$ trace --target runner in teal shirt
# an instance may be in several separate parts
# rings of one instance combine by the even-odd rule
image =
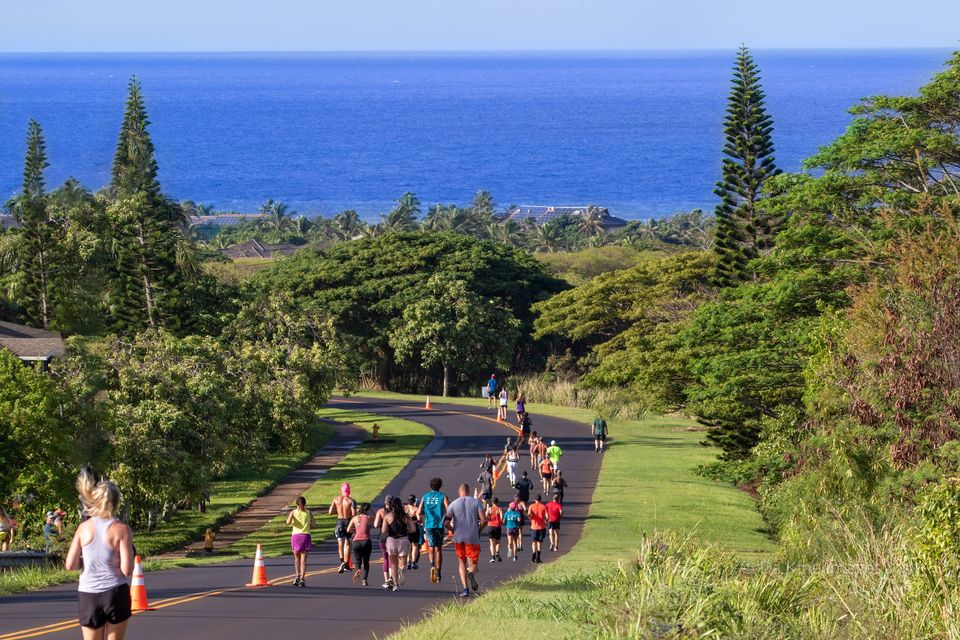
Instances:
[[[424,526],[426,539],[429,549],[429,556],[431,567],[431,582],[438,583],[442,564],[442,547],[444,536],[444,521],[449,504],[446,495],[441,492],[442,478],[432,478],[429,483],[431,491],[423,495],[418,508],[417,517],[424,517]]]

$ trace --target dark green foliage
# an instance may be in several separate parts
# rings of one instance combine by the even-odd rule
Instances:
[[[759,205],[767,178],[778,174],[773,157],[772,118],[766,111],[757,68],[747,48],[742,46],[737,56],[724,129],[726,140],[723,150],[722,178],[714,192],[722,199],[715,212],[716,224],[715,249],[718,255],[717,279],[720,286],[730,286],[749,277],[748,262],[770,247],[777,230],[773,220],[764,214]]]
[[[491,299],[509,310],[521,322],[521,333],[528,334],[532,329],[531,305],[566,287],[565,283],[547,274],[543,266],[531,255],[511,248],[458,235],[439,233],[410,232],[386,234],[373,238],[338,244],[323,252],[304,250],[251,280],[252,295],[263,295],[269,291],[289,291],[300,306],[320,310],[333,316],[337,329],[359,340],[359,351],[379,384],[388,388],[394,373],[393,351],[389,344],[389,331],[407,307],[416,302],[426,290],[429,278],[437,273],[447,274],[465,282],[470,289],[485,299]],[[402,386],[420,383],[423,373],[415,369],[400,372],[398,383]],[[531,345],[525,343],[517,354],[517,361],[526,364],[538,355]]]

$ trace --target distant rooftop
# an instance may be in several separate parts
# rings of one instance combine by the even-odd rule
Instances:
[[[229,226],[238,224],[244,222],[268,218],[266,214],[257,213],[253,214],[244,214],[222,213],[213,215],[200,215],[190,216],[190,224],[193,226]]]
[[[0,348],[7,348],[23,361],[46,361],[51,358],[63,356],[67,350],[59,333],[35,328],[15,323],[0,321]]]
[[[256,239],[252,239],[220,250],[220,253],[232,260],[243,258],[273,258],[291,255],[301,248],[301,246],[288,243],[283,243],[274,245],[263,243]]]
[[[588,209],[588,205],[519,205],[507,212],[507,219],[517,222],[523,222],[528,219],[532,219],[539,224],[544,224],[550,220],[567,216],[572,217],[578,217],[584,215]],[[611,215],[606,207],[596,207],[604,221],[604,225],[607,229],[618,228],[626,225],[627,221]]]

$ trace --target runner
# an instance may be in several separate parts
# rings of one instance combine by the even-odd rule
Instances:
[[[390,563],[390,587],[395,593],[404,581],[404,574],[403,567],[410,550],[410,544],[409,535],[416,531],[416,526],[412,518],[407,515],[401,500],[396,499],[391,502],[391,509],[385,515],[381,524],[380,535],[386,538],[386,549]]]
[[[459,497],[450,504],[445,521],[446,528],[453,532],[454,547],[458,558],[460,578],[464,588],[460,595],[469,598],[471,588],[475,591],[479,590],[476,574],[480,551],[480,532],[486,524],[487,518],[479,501],[469,495],[470,486],[464,483],[459,486]]]
[[[497,418],[500,421],[506,422],[507,418],[508,398],[508,393],[506,387],[503,386],[500,391]]]
[[[542,438],[538,438],[536,445],[532,452],[532,465],[535,461],[534,469],[539,469],[540,464],[547,455],[547,446]]]
[[[371,504],[363,502],[359,507],[357,514],[350,521],[348,525],[348,532],[353,534],[351,545],[353,556],[356,560],[356,570],[352,580],[356,583],[362,574],[362,586],[368,586],[368,582],[372,544],[370,537],[370,528],[371,524],[369,513]]]
[[[546,505],[547,513],[547,522],[550,550],[558,551],[559,539],[560,522],[563,512],[561,501],[554,495],[553,500]]]
[[[478,495],[482,502],[485,509],[489,504],[493,494],[493,485],[494,479],[491,471],[485,470],[478,479],[479,486]]]
[[[350,497],[350,484],[345,482],[341,486],[341,494],[332,500],[327,514],[337,514],[337,520],[335,530],[335,536],[337,540],[338,553],[341,563],[337,573],[344,573],[348,568],[352,568],[350,562],[350,539],[346,529],[350,520],[355,514],[355,503]]]
[[[567,482],[562,476],[562,471],[556,470],[552,485],[552,493],[553,497],[557,502],[562,504],[565,490],[567,486]]]
[[[488,408],[492,409],[495,408],[495,404],[497,395],[497,388],[498,386],[495,374],[491,374],[486,386],[488,398]]]
[[[537,460],[537,452],[540,440],[538,433],[534,430],[531,434],[529,440],[529,448],[531,469],[537,469],[538,465]]]
[[[557,444],[555,440],[551,440],[550,447],[546,451],[546,455],[551,461],[554,470],[559,470],[559,462],[563,452],[561,448]]]
[[[518,525],[518,530],[517,549],[523,551],[523,529],[525,522],[528,505],[526,499],[522,498],[519,493],[515,496],[514,501],[516,510],[523,516]],[[529,481],[532,490],[532,482]]]
[[[520,456],[516,445],[514,445],[509,447],[506,453],[506,464],[507,472],[510,484],[511,487],[515,487],[516,481],[516,468],[520,460]]]
[[[488,529],[488,534],[490,549],[490,563],[502,561],[500,551],[502,532],[503,516],[503,512],[499,504],[499,499],[494,497],[491,504],[486,510]]]
[[[518,444],[522,445],[525,440],[529,439],[532,427],[532,421],[528,412],[523,412],[519,419],[520,431],[518,437]]]
[[[525,413],[525,394],[519,390],[515,405],[517,417],[518,424],[522,424]]]
[[[429,550],[428,552],[430,564],[430,579],[432,583],[436,583],[440,580],[442,565],[442,547],[444,539],[444,520],[449,505],[447,497],[441,492],[442,478],[432,478],[429,483],[431,490],[422,497],[418,511],[418,518],[423,518],[426,538]]]
[[[96,482],[92,474],[85,469],[79,474],[76,484],[85,515],[90,517],[77,527],[69,548],[64,566],[68,571],[79,570],[82,556],[83,570],[80,576],[78,590],[79,620],[84,639],[107,638],[114,640],[123,640],[131,611],[130,587],[126,581],[134,569],[134,552],[130,527],[114,519],[121,496],[120,491],[114,483],[107,481]]]
[[[507,511],[504,516],[504,523],[506,530],[508,546],[508,553],[514,562],[517,562],[518,542],[520,538],[520,529],[523,519],[522,513],[518,510],[516,501],[510,503]]]
[[[542,489],[543,493],[547,493],[549,490],[553,480],[553,465],[550,459],[546,457],[542,459],[539,469],[542,485]]]
[[[378,545],[381,553],[382,563],[382,569],[384,580],[382,586],[385,590],[391,587],[389,569],[390,565],[389,560],[389,556],[386,546],[386,536],[380,535],[378,538]],[[393,496],[387,495],[384,501],[384,506],[380,509],[376,513],[373,525],[374,529],[379,531],[386,515],[392,508]]]
[[[543,563],[540,557],[541,551],[542,543],[546,536],[546,522],[548,514],[546,507],[543,503],[541,495],[537,495],[534,503],[530,505],[527,511],[530,521],[532,545],[532,562],[539,563]]]
[[[410,535],[411,549],[409,557],[409,561],[406,566],[406,570],[415,570],[419,568],[418,563],[420,555],[420,548],[424,539],[423,529],[420,523],[419,510],[417,503],[417,497],[413,494],[408,495],[408,503],[405,507],[406,514],[414,520],[416,527],[416,531]]]
[[[312,538],[311,531],[316,524],[313,513],[306,509],[306,499],[301,496],[296,499],[296,507],[288,515],[286,519],[286,525],[292,527],[291,540],[291,547],[293,552],[296,577],[293,582],[293,586],[305,587],[305,576],[308,556],[311,549]]]
[[[531,492],[534,487],[533,482],[529,479],[526,471],[523,471],[520,479],[516,484],[516,494],[518,500],[525,504],[529,501]]]
[[[604,452],[604,447],[608,432],[607,424],[604,418],[598,414],[593,421],[592,426],[592,431],[595,441],[595,452],[602,453]]]
[[[492,474],[495,468],[496,464],[491,454],[486,454],[484,460],[481,464],[481,470],[489,472]]]

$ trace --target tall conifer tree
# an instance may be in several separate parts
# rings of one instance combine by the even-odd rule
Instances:
[[[52,293],[55,264],[55,244],[57,236],[54,221],[50,219],[45,185],[44,172],[48,165],[44,137],[38,121],[29,120],[27,136],[27,148],[24,165],[22,192],[11,202],[11,210],[20,228],[15,251],[19,300],[29,321],[45,329],[49,327],[53,313]]]
[[[112,200],[108,212],[114,237],[115,273],[110,307],[116,328],[126,331],[147,327],[157,327],[163,324],[164,308],[172,302],[166,299],[177,286],[179,279],[176,264],[177,208],[162,195],[158,179],[158,170],[152,141],[147,129],[149,122],[139,80],[134,76],[130,81],[125,113],[121,125],[111,175],[109,190]]]
[[[717,280],[721,286],[730,286],[749,278],[748,262],[769,246],[777,230],[774,221],[759,210],[758,203],[766,180],[780,172],[775,165],[773,144],[771,136],[773,128],[772,118],[765,110],[765,96],[761,88],[758,70],[748,49],[741,46],[735,61],[731,91],[729,95],[724,128],[726,140],[723,150],[722,178],[714,192],[722,199],[715,210],[716,232],[715,250],[718,255]]]

